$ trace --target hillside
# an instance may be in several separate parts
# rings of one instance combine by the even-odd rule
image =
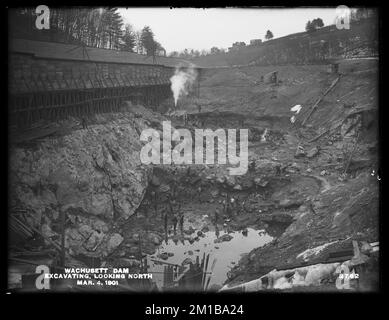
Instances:
[[[200,66],[206,68],[241,65],[259,65],[286,64],[290,63],[299,64],[323,62],[330,59],[371,56],[377,55],[378,49],[378,26],[375,20],[371,19],[366,19],[357,22],[353,22],[350,29],[338,30],[335,25],[324,27],[313,32],[302,32],[267,41],[258,46],[248,46],[232,52],[210,55],[193,59],[192,62]]]

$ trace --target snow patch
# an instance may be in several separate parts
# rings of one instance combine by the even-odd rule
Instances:
[[[297,255],[297,258],[302,257],[304,261],[307,261],[309,257],[313,256],[311,255],[316,255],[330,245],[335,243],[339,241],[340,240],[336,240],[336,241],[331,242],[318,246],[314,248],[308,249],[301,253]]]

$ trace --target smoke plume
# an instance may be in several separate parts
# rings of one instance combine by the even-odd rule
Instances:
[[[191,66],[188,68],[184,71],[184,70],[180,68],[176,68],[175,73],[170,79],[171,85],[171,89],[173,93],[175,105],[176,108],[179,97],[187,95],[188,93],[195,81],[197,76],[197,71]]]

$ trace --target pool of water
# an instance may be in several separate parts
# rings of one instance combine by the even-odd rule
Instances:
[[[214,243],[217,238],[215,231],[205,232],[203,237],[191,244],[187,240],[177,241],[175,242],[170,238],[158,248],[156,253],[148,258],[149,271],[153,273],[153,279],[160,288],[163,286],[163,277],[164,265],[150,260],[151,259],[163,260],[157,258],[158,254],[165,252],[175,254],[163,262],[181,265],[186,258],[189,258],[195,262],[197,256],[202,260],[204,254],[210,254],[208,268],[208,272],[210,272],[213,264],[214,266],[208,288],[210,288],[213,284],[222,285],[227,278],[227,273],[240,259],[243,254],[249,253],[252,249],[260,247],[273,240],[273,237],[269,236],[264,230],[256,230],[249,227],[246,235],[239,231],[228,233],[233,237],[230,241]],[[227,231],[221,231],[219,237],[224,235]]]

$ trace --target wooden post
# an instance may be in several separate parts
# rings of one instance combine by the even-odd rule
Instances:
[[[200,98],[200,83],[201,75],[201,71],[200,71],[201,69],[198,70],[198,74],[197,89],[197,98]]]

